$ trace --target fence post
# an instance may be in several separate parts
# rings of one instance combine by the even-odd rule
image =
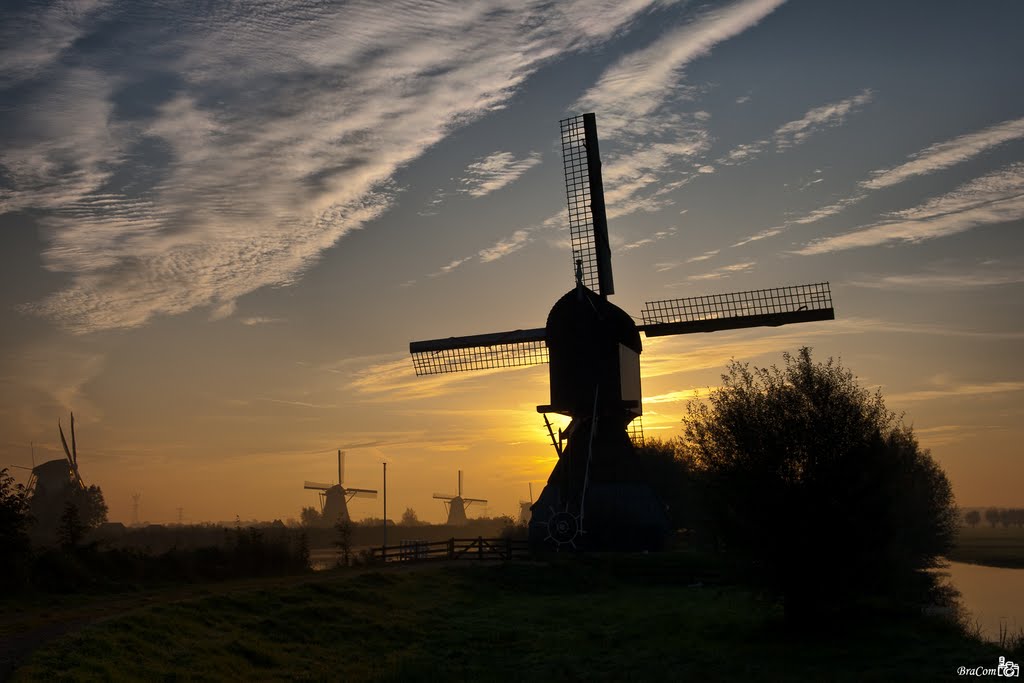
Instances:
[[[512,560],[512,543],[511,538],[506,538],[505,541],[506,551],[506,555],[505,560]]]
[[[453,536],[448,542],[448,559],[453,560],[455,556],[455,540]]]
[[[482,536],[478,536],[478,559],[482,561],[484,553],[484,544]]]

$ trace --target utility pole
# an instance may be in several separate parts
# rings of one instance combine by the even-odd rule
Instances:
[[[384,510],[383,515],[383,526],[384,524],[383,533],[382,558],[386,563],[387,533],[387,495],[386,480],[387,464],[385,460],[383,463],[383,506]]]

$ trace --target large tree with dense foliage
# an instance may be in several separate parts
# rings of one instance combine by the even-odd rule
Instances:
[[[958,519],[949,480],[927,451],[921,449],[910,427],[884,405],[881,394],[868,392],[837,362],[814,363],[808,347],[794,355],[784,354],[785,367],[755,368],[733,361],[720,387],[705,401],[690,402],[681,449],[699,479],[703,511],[720,548],[736,560],[736,566],[784,597],[788,615],[799,618],[822,609],[846,605],[864,596],[899,594],[906,586],[927,580],[924,570],[935,566],[951,546]]]

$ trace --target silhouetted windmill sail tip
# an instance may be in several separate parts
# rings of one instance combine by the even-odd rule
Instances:
[[[644,322],[639,328],[647,337],[706,332],[764,326],[779,326],[787,324],[831,320],[835,318],[829,282],[818,283],[649,302],[645,304],[642,314]]]
[[[573,266],[578,269],[578,278],[583,285],[602,296],[614,294],[610,248],[595,114],[587,113],[560,120],[561,139],[568,211],[568,218],[573,255]]]
[[[473,370],[528,366],[548,362],[548,356],[544,328],[531,329],[411,342],[410,349],[414,368],[418,376]]]

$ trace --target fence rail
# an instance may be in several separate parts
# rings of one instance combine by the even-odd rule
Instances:
[[[529,557],[528,541],[503,538],[488,538],[478,537],[465,539],[453,538],[437,541],[406,540],[395,546],[372,547],[371,551],[374,559],[386,562],[400,562],[434,560],[456,560],[461,559],[478,560],[508,560]]]

